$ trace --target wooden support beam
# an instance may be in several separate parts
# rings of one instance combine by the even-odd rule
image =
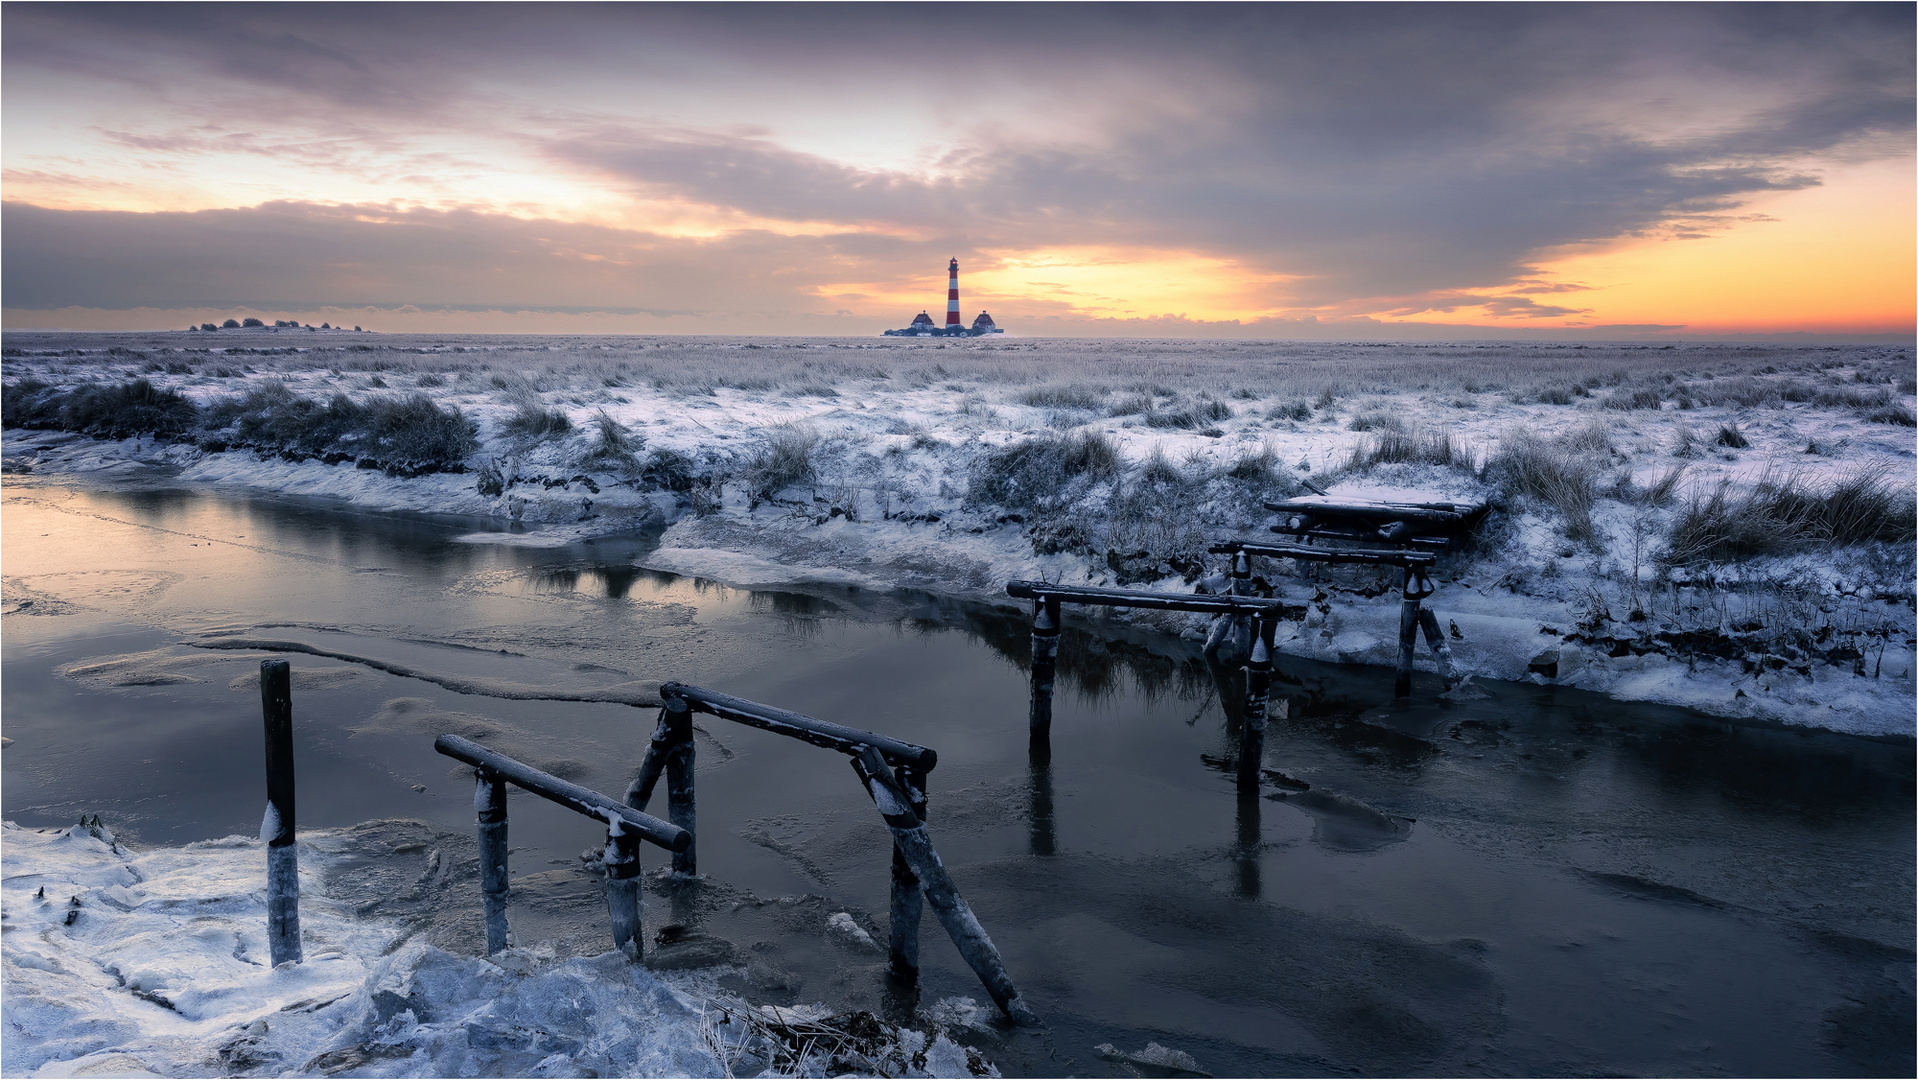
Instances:
[[[937,753],[931,749],[874,733],[851,728],[683,683],[667,682],[659,688],[662,700],[678,697],[684,699],[692,709],[801,740],[810,744],[851,754],[863,746],[872,746],[881,752],[891,766],[906,765],[921,773],[929,773],[937,764]]]
[[[692,835],[682,828],[624,805],[600,793],[566,781],[456,735],[442,734],[433,743],[437,752],[494,773],[504,780],[583,815],[610,822],[609,814],[617,816],[642,839],[671,851],[682,851],[691,845]]]
[[[1274,558],[1291,558],[1299,561],[1401,566],[1430,566],[1437,560],[1433,552],[1366,549],[1323,548],[1286,544],[1257,544],[1232,541],[1213,545],[1208,550],[1215,554],[1242,553]]]
[[[1250,597],[1186,594],[1173,594],[1081,586],[1068,586],[1039,581],[1012,581],[1005,587],[1009,596],[1027,599],[1046,598],[1058,602],[1098,606],[1128,607],[1155,610],[1171,610],[1221,614],[1257,614],[1263,612],[1283,613],[1286,605],[1280,600]],[[1303,606],[1293,605],[1299,614],[1303,615]]]
[[[877,748],[868,747],[852,757],[852,765],[892,833],[897,848],[919,881],[924,897],[961,954],[1000,1009],[1017,1022],[1031,1022],[1036,1019],[1013,986],[997,950],[952,881],[932,845],[923,822],[912,811],[909,795],[898,785]]]

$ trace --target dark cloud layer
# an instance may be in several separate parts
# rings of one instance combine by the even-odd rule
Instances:
[[[1820,154],[1908,151],[1914,115],[1912,5],[974,5],[850,6],[8,5],[3,20],[7,92],[32,94],[36,72],[66,72],[210,107],[377,132],[390,125],[511,129],[533,153],[639,195],[673,197],[777,221],[837,223],[827,238],[782,239],[755,232],[703,243],[478,215],[372,221],[311,206],[181,215],[53,214],[10,206],[5,239],[7,306],[133,305],[254,296],[379,300],[525,304],[555,292],[636,287],[674,308],[722,303],[699,289],[734,284],[757,300],[800,303],[807,269],[841,281],[951,252],[1096,244],[1196,251],[1299,278],[1266,298],[1274,308],[1457,306],[1456,291],[1511,288],[1497,302],[1506,314],[1548,316],[1582,309],[1533,299],[1521,285],[1538,253],[1569,244],[1664,232],[1706,232],[1753,194],[1811,184]],[[693,126],[669,119],[671,100],[513,104],[515,85],[616,82],[620,71],[683,84],[685,94],[778,94],[783,86],[858,108],[889,85],[925,85],[1084,104],[1087,130],[1042,138],[979,115],[932,174],[863,168],[790,147],[764,131]],[[553,271],[569,244],[624,267]],[[787,259],[785,284],[765,284],[764,257]],[[1137,87],[1138,109],[1098,107]],[[143,253],[107,267],[96,256],[111,249]]]

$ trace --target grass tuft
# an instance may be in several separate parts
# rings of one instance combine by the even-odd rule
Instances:
[[[1466,462],[1450,433],[1442,431],[1423,431],[1415,428],[1410,430],[1383,429],[1364,440],[1354,450],[1346,466],[1349,471],[1363,473],[1383,464],[1408,464],[1450,466]]]
[[[815,456],[821,440],[817,432],[808,426],[782,425],[768,430],[766,444],[747,466],[744,479],[755,498],[770,499],[788,486],[812,481],[816,476]]]
[[[1031,388],[1019,395],[1018,400],[1021,404],[1034,407],[1070,409],[1095,410],[1102,408],[1105,402],[1105,392],[1097,388],[1079,384],[1057,384]]]
[[[508,435],[533,441],[539,441],[564,435],[572,430],[572,423],[564,412],[557,410],[549,410],[531,401],[520,405],[516,412],[502,424],[502,430]]]
[[[974,504],[996,504],[1015,509],[1047,508],[1058,505],[1078,484],[1117,479],[1122,465],[1117,448],[1104,433],[1092,432],[1059,437],[1022,440],[987,454],[977,462],[968,483],[967,501]]]
[[[1533,501],[1555,508],[1563,519],[1566,537],[1578,541],[1592,541],[1596,534],[1590,515],[1597,497],[1599,468],[1609,459],[1610,446],[1601,428],[1591,427],[1567,432],[1549,441],[1522,427],[1506,434],[1485,470],[1485,479],[1497,486],[1506,499]],[[1603,443],[1604,456],[1593,453],[1595,443]]]
[[[1687,565],[1710,561],[1724,562],[1790,554],[1822,546],[1841,546],[1877,541],[1910,544],[1917,535],[1918,507],[1911,492],[1893,487],[1883,468],[1858,471],[1823,490],[1812,488],[1796,473],[1779,478],[1768,475],[1744,495],[1734,495],[1728,482],[1721,481],[1708,496],[1695,496],[1673,523],[1664,560],[1667,565]]]

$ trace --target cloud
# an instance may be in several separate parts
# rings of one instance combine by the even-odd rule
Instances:
[[[460,201],[452,172],[557,175],[629,199],[703,207],[734,232],[699,242],[658,236],[635,209],[630,230],[572,224],[559,203],[504,213],[403,214],[325,207],[326,198],[297,190],[248,212],[52,219],[7,209],[6,287],[48,303],[143,304],[254,298],[516,304],[647,294],[670,310],[804,310],[819,283],[915,278],[950,254],[1083,247],[1202,255],[1264,277],[1253,305],[1273,312],[1343,315],[1485,309],[1517,318],[1565,317],[1588,310],[1530,299],[1576,287],[1533,280],[1542,253],[1631,236],[1701,237],[1742,223],[1750,197],[1812,185],[1826,156],[1908,153],[1914,113],[1912,13],[1897,5],[1650,6],[1025,6],[983,9],[957,22],[939,6],[318,6],[314,5],[7,6],[3,16],[9,117],[37,117],[69,90],[141,115],[94,131],[101,160],[126,162],[122,177],[192,159],[254,159],[432,193],[392,202]],[[9,156],[15,174],[114,173]],[[135,253],[124,267],[94,254],[116,248]],[[52,235],[80,234],[88,246],[63,250]],[[893,153],[887,165],[844,147]]]

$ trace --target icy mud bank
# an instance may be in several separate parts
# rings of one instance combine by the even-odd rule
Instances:
[[[244,836],[143,851],[129,850],[99,824],[43,833],[6,822],[0,829],[4,847],[4,1073],[9,1076],[358,1075],[391,1076],[745,1076],[794,1055],[780,1038],[795,1020],[832,1023],[818,1007],[781,1010],[777,1021],[712,990],[710,979],[691,972],[656,973],[615,953],[559,959],[550,946],[517,947],[483,960],[437,947],[421,917],[367,913],[367,863],[408,856],[416,878],[410,891],[452,889],[438,848],[418,841],[404,827],[305,832],[299,842],[305,962],[271,967],[267,962],[264,843]],[[904,1029],[867,1017],[854,1059],[840,1063],[865,1075],[929,1076],[997,1075],[990,1066],[940,1032]],[[818,1054],[813,1061],[784,1060],[791,1075],[817,1075],[832,1062]]]
[[[1614,550],[1640,551],[1636,566],[1566,539],[1556,518],[1530,507],[1496,510],[1483,538],[1440,562],[1428,606],[1440,614],[1459,675],[1570,686],[1629,700],[1688,706],[1710,714],[1871,735],[1914,734],[1914,633],[1910,551],[1873,545],[1768,558],[1709,570],[1656,573],[1645,521],[1662,513],[1620,503],[1593,507],[1591,529]],[[499,523],[466,535],[468,542],[556,547],[619,531],[662,531],[644,566],[747,588],[819,586],[922,590],[1003,607],[1007,581],[1031,578],[1185,593],[1223,562],[1059,542],[1073,515],[1013,511],[969,501],[948,482],[948,495],[887,508],[870,489],[797,482],[771,494],[722,480],[697,502],[682,492],[641,490],[613,473],[538,474],[488,495],[471,473],[398,478],[378,471],[138,439],[107,441],[56,432],[9,432],[4,448],[9,470],[65,480],[185,483],[233,493],[275,493],[335,500],[365,510],[463,514]],[[1392,570],[1308,567],[1255,559],[1253,569],[1304,616],[1279,631],[1281,652],[1330,662],[1391,666],[1396,659],[1398,607]],[[1456,470],[1401,464],[1326,483],[1348,496],[1481,498],[1494,493]],[[1229,492],[1166,528],[1216,538],[1260,536],[1270,515],[1231,501]],[[1106,621],[1199,640],[1208,628],[1201,616],[1107,609],[1072,614],[1091,626]],[[962,478],[993,450],[988,442],[966,459],[961,447],[945,447],[943,471]],[[1421,642],[1418,668],[1437,679],[1434,658]],[[1089,492],[1088,505],[1112,493]]]
[[[1914,655],[1908,605],[1832,592],[1797,597],[1797,604],[1846,612],[1855,623],[1883,619],[1879,633],[1780,641],[1755,620],[1784,606],[1769,588],[1740,589],[1736,580],[1716,584],[1710,601],[1681,592],[1676,603],[1718,603],[1724,621],[1744,628],[1701,629],[1674,619],[1636,622],[1593,618],[1606,586],[1571,566],[1528,582],[1527,567],[1495,558],[1456,558],[1440,564],[1436,594],[1425,601],[1446,627],[1457,675],[1578,687],[1624,700],[1680,705],[1715,715],[1824,728],[1853,734],[1911,736],[1914,728]],[[1122,584],[1106,564],[1073,555],[1034,556],[1026,530],[1014,526],[968,535],[921,526],[870,527],[836,522],[821,525],[764,515],[693,517],[671,526],[645,563],[649,568],[707,577],[744,587],[820,584],[925,589],[1003,605],[1008,580],[1033,579],[1100,585]],[[1311,570],[1287,577],[1265,560],[1254,560],[1254,572],[1269,576],[1276,595],[1305,614],[1278,631],[1280,652],[1330,662],[1390,667],[1397,662],[1398,582],[1389,570]],[[1102,623],[1138,626],[1199,642],[1209,629],[1206,616],[1092,608],[1067,619],[1095,628]],[[1195,583],[1174,573],[1127,587],[1189,593]],[[1417,665],[1437,692],[1438,667],[1421,640]]]

